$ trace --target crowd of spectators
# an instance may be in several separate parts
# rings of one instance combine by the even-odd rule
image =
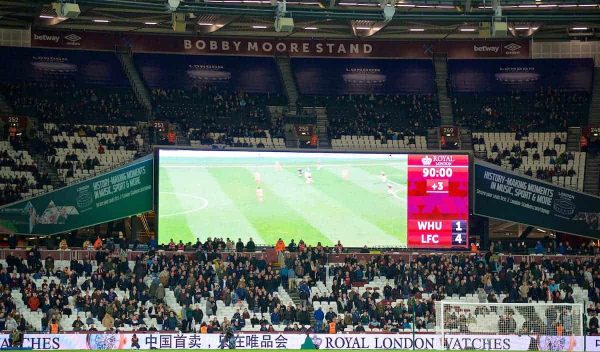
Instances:
[[[35,117],[46,122],[52,122],[93,123],[97,122],[113,124],[142,120],[146,114],[130,88],[119,88],[89,87],[79,86],[71,81],[59,81],[8,83],[0,84],[0,91],[4,96],[17,114]]]
[[[121,148],[131,151],[136,151],[140,148],[137,138],[139,134],[138,130],[133,127],[127,128],[127,134],[121,134],[117,126],[98,126],[57,124],[48,132],[53,138],[48,142],[43,142],[44,146],[44,154],[46,158],[55,169],[63,169],[67,170],[66,177],[73,177],[74,170],[95,170],[96,167],[102,165],[98,157],[104,154],[108,151],[120,150]],[[71,150],[62,157],[58,157],[57,148]],[[95,139],[92,143],[85,143],[83,139],[87,137],[91,137]],[[77,151],[82,151],[86,153],[82,156],[78,156]],[[69,141],[67,137],[76,137],[75,141]]]
[[[231,136],[246,136],[259,129],[269,129],[271,125],[270,116],[267,109],[267,105],[285,105],[285,99],[280,95],[258,94],[251,94],[239,92],[233,92],[213,86],[199,88],[195,87],[188,89],[152,89],[151,94],[155,118],[160,120],[173,121],[179,123],[186,129],[193,127],[209,132],[227,133]]]
[[[41,189],[46,185],[50,185],[50,179],[48,174],[44,172],[40,172],[37,166],[30,160],[26,160],[25,155],[28,148],[28,140],[24,135],[20,136],[11,137],[10,144],[15,153],[11,155],[7,150],[0,150],[0,167],[9,169],[11,173],[0,175],[0,182],[3,186],[0,189],[0,205],[10,203],[21,199],[23,194],[27,194],[30,189]],[[15,172],[21,172],[30,173],[33,179],[27,177],[23,174],[18,174]]]
[[[534,170],[530,167],[524,170],[524,174],[544,180],[550,180],[555,176],[572,177],[578,175],[572,165],[568,167],[570,161],[575,161],[575,156],[571,151],[558,153],[555,147],[548,146],[540,153],[538,141],[534,139],[525,141],[523,148],[519,143],[513,143],[512,147],[508,148],[500,148],[495,142],[491,147],[490,153],[482,157],[483,160],[501,166],[505,160],[510,164],[513,171],[518,169],[522,166],[524,157],[528,157],[535,161],[543,160],[548,157],[548,162],[543,162],[546,166]],[[486,140],[481,136],[472,138],[473,145],[484,144]],[[516,137],[516,142],[527,136],[527,132],[518,130]],[[558,135],[553,140],[555,146],[564,143]]]
[[[2,176],[0,179],[0,184],[9,184],[12,186],[0,189],[0,205],[8,204],[22,199],[22,194],[27,192],[29,189],[28,181],[24,178],[8,177]]]
[[[342,135],[373,136],[378,139],[387,140],[401,139],[406,135],[424,135],[429,127],[439,126],[440,117],[436,97],[429,95],[346,95],[342,96],[302,97],[300,104],[307,106],[326,106],[329,123],[328,127],[329,137],[338,139]]]
[[[52,136],[60,136],[65,132],[66,136],[85,137],[98,137],[98,134],[115,134],[114,139],[104,137],[98,138],[98,142],[102,147],[102,149],[98,148],[98,152],[102,155],[105,150],[118,150],[121,148],[128,150],[137,150],[139,147],[136,138],[139,134],[136,128],[132,127],[128,128],[127,135],[121,135],[117,126],[95,126],[85,125],[57,124],[48,132]],[[69,143],[63,139],[62,140],[54,141],[52,147],[57,148],[69,148]],[[80,140],[72,143],[71,148],[85,150],[87,149],[87,145]]]
[[[561,91],[546,88],[534,93],[517,91],[504,95],[462,94],[453,94],[453,110],[455,121],[459,125],[481,130],[494,131],[500,131],[513,130],[518,128],[539,131],[561,131],[574,126],[578,127],[586,124],[589,112],[590,97],[588,93]]]
[[[376,328],[386,332],[397,332],[407,329],[432,330],[436,323],[435,301],[445,297],[475,295],[480,302],[515,302],[535,302],[574,303],[573,290],[574,284],[587,291],[587,312],[589,333],[597,333],[597,315],[600,311],[600,278],[598,248],[592,245],[573,248],[567,243],[560,243],[555,249],[537,243],[535,249],[541,253],[554,250],[564,254],[587,253],[595,256],[566,258],[562,261],[552,258],[530,263],[523,261],[517,264],[511,255],[498,255],[518,248],[497,242],[485,253],[436,255],[426,254],[413,255],[409,261],[385,254],[359,259],[356,254],[346,253],[343,263],[328,263],[328,253],[345,251],[340,242],[334,247],[308,246],[302,241],[286,245],[278,242],[278,269],[261,254],[252,240],[246,243],[213,237],[195,244],[169,243],[166,249],[177,252],[158,252],[154,238],[149,244],[149,251],[136,256],[132,266],[127,261],[127,252],[116,250],[112,239],[104,242],[99,237],[92,245],[91,259],[71,261],[69,267],[56,267],[52,257],[43,258],[35,246],[23,257],[8,255],[6,268],[0,268],[0,292],[10,296],[10,290],[19,289],[24,302],[31,311],[43,312],[42,327],[46,332],[56,328],[64,317],[83,312],[86,316],[73,319],[70,330],[95,330],[98,323],[108,330],[131,328],[137,331],[168,330],[195,331],[209,333],[243,329],[248,323],[260,331],[274,331],[277,326],[286,331],[340,332],[350,328],[358,332]],[[26,321],[17,315],[13,297],[0,302],[0,331],[3,317],[11,317],[20,329],[28,329]],[[284,304],[277,295],[280,284],[290,291],[297,290],[301,302]],[[386,286],[369,288],[360,293],[357,287],[364,286],[378,277],[388,279]],[[219,304],[236,309],[232,316],[217,320]],[[181,310],[176,311],[168,305],[167,288],[171,291]],[[313,292],[319,283],[328,284],[328,296]],[[465,330],[476,321],[469,314],[463,321]],[[326,302],[335,305],[337,309],[322,310],[319,305]],[[4,329],[15,327],[11,319],[7,319]],[[463,317],[456,317],[447,324],[459,324]],[[510,331],[511,321],[501,321]]]
[[[355,255],[348,254],[343,265],[327,265],[326,252],[344,252],[341,243],[332,248],[306,246],[303,241],[298,244],[292,242],[286,246],[278,242],[277,246],[282,254],[286,251],[281,268],[282,284],[289,288],[294,278],[303,278],[298,287],[303,309],[305,302],[327,302],[336,304],[338,312],[317,310],[312,313],[315,323],[312,328],[318,331],[329,331],[332,322],[337,332],[350,326],[356,331],[375,328],[390,332],[412,329],[413,323],[416,329],[432,329],[435,324],[434,301],[452,295],[464,296],[468,294],[477,295],[480,302],[496,303],[502,295],[504,302],[520,303],[532,301],[536,302],[573,303],[573,284],[587,290],[590,304],[587,308],[591,332],[597,324],[597,315],[600,311],[600,272],[595,268],[599,260],[590,258],[564,261],[546,260],[540,264],[523,262],[516,266],[513,257],[497,255],[501,253],[516,253],[527,254],[533,251],[538,254],[588,255],[597,256],[600,252],[594,243],[580,245],[574,248],[567,242],[549,242],[544,247],[539,240],[533,248],[527,248],[523,242],[504,244],[500,242],[493,243],[489,252],[484,255],[470,255],[443,256],[419,255],[410,262],[396,261],[390,255],[376,256],[369,261],[359,261]],[[371,281],[377,277],[384,277],[394,281],[394,285],[389,285],[359,294],[355,288]],[[281,323],[288,329],[302,329],[303,321],[290,315],[288,320],[281,318],[282,314],[271,314],[271,319]],[[328,296],[310,295],[311,289],[319,281],[326,283],[327,273],[333,282]],[[236,243],[229,239],[215,243],[218,248],[242,251],[247,247],[240,240]],[[185,245],[172,242],[167,247],[171,250],[185,250]],[[467,322],[475,323],[470,315]],[[296,257],[289,254],[297,253]]]
[[[259,142],[255,145],[252,143],[236,141],[235,137],[270,138],[283,138],[283,130],[281,124],[279,123],[271,126],[269,130],[259,129],[247,129],[241,124],[236,128],[227,128],[225,132],[216,132],[203,128],[192,128],[188,134],[189,139],[199,141],[203,145],[207,145],[220,144],[235,147],[248,147],[265,148],[264,143]]]

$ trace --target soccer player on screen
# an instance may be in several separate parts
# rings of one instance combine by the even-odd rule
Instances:
[[[345,181],[348,181],[349,179],[349,171],[347,169],[343,169],[341,172],[342,179]]]
[[[393,186],[391,183],[387,183],[387,192],[389,195],[394,196],[395,194]]]
[[[263,190],[259,185],[256,190],[256,195],[258,202],[262,203],[264,199],[264,192]]]
[[[380,175],[380,179],[382,183],[387,183],[387,177],[385,173],[386,172],[381,171]]]
[[[313,182],[313,180],[311,172],[307,169],[304,173],[305,180],[306,184],[312,184]]]
[[[254,173],[254,177],[255,181],[257,184],[261,184],[262,179],[261,178],[261,174],[257,171],[255,172]]]

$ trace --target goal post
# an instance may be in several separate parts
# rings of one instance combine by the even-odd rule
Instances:
[[[472,346],[463,346],[468,337],[479,337],[478,344],[484,336],[502,338],[506,340],[495,339],[499,341],[518,341],[522,344],[533,343],[538,345],[536,349],[543,350],[567,350],[566,345],[578,343],[583,340],[584,333],[583,320],[584,309],[583,304],[551,303],[480,303],[465,301],[444,301],[436,301],[436,327],[441,338],[441,347],[445,349],[479,349]],[[452,346],[452,343],[459,340],[463,341],[463,345],[457,342],[457,346]],[[561,348],[555,348],[558,343]]]

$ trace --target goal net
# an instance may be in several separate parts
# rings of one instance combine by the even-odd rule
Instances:
[[[458,301],[438,301],[436,305],[437,328],[440,333],[442,348],[454,350],[461,349],[473,350],[478,349],[512,349],[562,351],[581,350],[574,345],[582,345],[583,327],[583,304],[533,303],[478,303]]]

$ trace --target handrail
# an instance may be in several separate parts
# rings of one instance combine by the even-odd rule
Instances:
[[[412,261],[418,257],[424,255],[455,256],[453,255],[470,256],[476,255],[473,253],[464,251],[460,252],[439,252],[435,253],[424,251],[408,251],[406,252],[372,253],[331,253],[327,255],[328,263],[343,263],[347,257],[352,257],[358,260],[367,261],[375,257],[383,255],[387,255],[396,260]],[[503,261],[510,257],[513,259],[516,264],[523,262],[528,263],[540,263],[544,260],[566,261],[569,260],[594,260],[600,257],[592,255],[543,255],[517,254],[500,254],[499,259]],[[42,259],[50,256],[56,260],[94,260],[97,251],[79,248],[64,250],[56,250],[40,249]],[[269,247],[255,252],[238,252],[241,254],[255,256],[263,256],[268,260],[273,262],[277,260],[277,256],[274,249]],[[8,255],[20,256],[22,258],[26,257],[28,249],[22,248],[13,249],[5,248],[0,248],[0,260],[5,260]],[[159,254],[170,256],[183,254],[187,256],[193,255],[195,251],[171,251],[159,250]],[[146,251],[127,251],[128,260],[132,260],[147,253]],[[237,253],[234,251],[220,251],[222,258],[226,259],[229,254]],[[290,253],[291,257],[295,257],[298,253]]]

